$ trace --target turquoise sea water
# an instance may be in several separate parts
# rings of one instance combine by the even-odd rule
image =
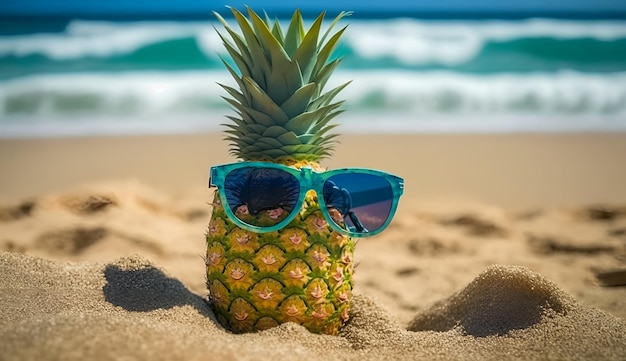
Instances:
[[[500,20],[423,20],[412,18],[373,19],[348,19],[349,27],[335,55],[345,59],[330,85],[353,81],[343,94],[348,111],[337,120],[344,132],[424,132],[607,131],[626,130],[626,21],[541,19]],[[216,82],[233,84],[218,58],[225,53],[211,21],[95,21],[74,20],[62,23],[14,23],[0,28],[0,137],[47,136],[105,134],[189,132],[219,129],[225,115],[231,113]]]

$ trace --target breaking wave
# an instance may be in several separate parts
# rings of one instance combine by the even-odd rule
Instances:
[[[419,70],[449,70],[478,73],[548,71],[567,69],[576,71],[605,72],[626,70],[626,23],[617,21],[573,21],[536,19],[518,21],[424,21],[412,19],[353,21],[337,54],[345,57],[344,69],[377,69],[400,68]],[[220,40],[213,28],[216,24],[205,22],[144,22],[122,23],[87,21],[71,21],[63,32],[25,34],[0,37],[0,79],[35,73],[80,71],[87,69],[94,71],[115,71],[141,69],[162,70],[186,70],[219,69],[222,65],[217,56],[225,54]]]

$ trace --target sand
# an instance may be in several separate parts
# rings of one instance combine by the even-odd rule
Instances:
[[[355,298],[350,322],[337,337],[314,335],[294,323],[256,334],[234,335],[220,328],[205,301],[203,234],[210,215],[210,190],[205,188],[207,166],[231,161],[218,135],[204,135],[12,140],[0,141],[0,360],[175,360],[356,359],[501,360],[505,359],[622,360],[626,358],[626,172],[626,134],[460,135],[345,135],[328,167],[361,166],[383,169],[405,177],[407,189],[393,224],[379,237],[358,241]]]

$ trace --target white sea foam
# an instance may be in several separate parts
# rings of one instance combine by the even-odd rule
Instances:
[[[0,56],[14,55],[18,57],[35,54],[45,55],[51,59],[58,60],[78,59],[85,57],[105,57],[130,53],[144,46],[174,39],[200,36],[204,44],[210,44],[210,48],[217,49],[219,44],[219,40],[209,23],[156,22],[119,23],[92,21],[83,21],[77,20],[70,23],[64,33],[40,33],[0,37]]]
[[[353,72],[339,71],[328,86],[335,86],[349,80],[354,80],[338,98],[346,100],[347,115],[340,120],[351,131],[413,131],[520,130],[626,130],[626,72],[614,74],[585,74],[572,72],[525,74],[470,75],[447,72],[418,73],[406,71]],[[83,134],[192,131],[196,129],[213,129],[226,120],[223,115],[234,113],[221,97],[226,94],[215,82],[235,85],[224,70],[207,72],[146,73],[37,75],[0,82],[0,138],[38,134]]]
[[[344,96],[357,107],[374,109],[378,108],[420,114],[456,113],[493,114],[526,114],[549,115],[585,114],[590,115],[626,115],[626,73],[606,74],[587,74],[565,71],[557,73],[474,75],[447,72],[437,72],[419,73],[404,71],[374,71],[357,73],[347,72],[339,73],[333,81],[338,82],[354,79],[352,85],[346,89]]]
[[[226,107],[225,102],[218,97],[223,92],[216,82],[225,82],[229,81],[227,72],[190,72],[184,73],[134,72],[112,74],[102,73],[50,74],[29,76],[0,82],[0,115],[7,116],[21,115],[34,116],[71,116],[83,113],[102,114],[124,114],[136,116],[170,113],[211,109],[215,107]]]
[[[486,42],[511,40],[532,37],[548,37],[560,39],[590,38],[605,41],[626,38],[626,21],[574,21],[539,19],[519,21],[425,21],[414,19],[391,19],[387,20],[351,20],[349,29],[345,34],[345,43],[359,55],[366,58],[391,57],[408,64],[438,63],[452,65],[461,63],[470,59],[480,51]],[[38,54],[57,60],[78,59],[84,57],[104,57],[130,53],[144,46],[169,40],[192,37],[208,58],[224,53],[221,42],[213,27],[222,28],[215,22],[136,22],[122,23],[77,20],[71,22],[65,31],[60,33],[43,33],[22,35],[0,36],[0,56],[23,56]]]
[[[378,58],[386,56],[397,59],[401,62],[407,64],[438,63],[449,65],[459,64],[475,56],[483,46],[483,39],[472,31],[450,33],[449,29],[441,28],[446,32],[439,32],[430,25],[407,20],[397,20],[384,23],[366,24],[356,23],[345,36],[346,41],[353,50],[360,56],[366,58]]]
[[[354,49],[358,55],[367,58],[391,57],[409,65],[414,65],[434,63],[448,65],[456,65],[468,61],[477,55],[488,41],[507,41],[526,38],[541,37],[560,39],[573,39],[588,38],[607,41],[626,38],[626,22],[618,21],[572,21],[548,19],[532,19],[521,21],[423,21],[411,19],[394,19],[381,21],[356,22],[350,25],[350,30],[344,35],[350,47]]]

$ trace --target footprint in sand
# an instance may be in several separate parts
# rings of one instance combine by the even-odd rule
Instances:
[[[491,221],[482,219],[474,215],[469,214],[465,214],[454,217],[442,219],[439,223],[446,226],[453,226],[463,228],[467,234],[479,237],[503,237],[507,235],[507,230],[503,227]]]
[[[109,232],[103,227],[77,227],[50,231],[42,234],[35,240],[35,248],[42,249],[55,253],[70,254],[77,254],[101,240],[105,238]]]
[[[33,201],[25,201],[16,205],[0,205],[0,222],[6,222],[15,221],[27,217],[31,215],[35,207],[36,203]]]

